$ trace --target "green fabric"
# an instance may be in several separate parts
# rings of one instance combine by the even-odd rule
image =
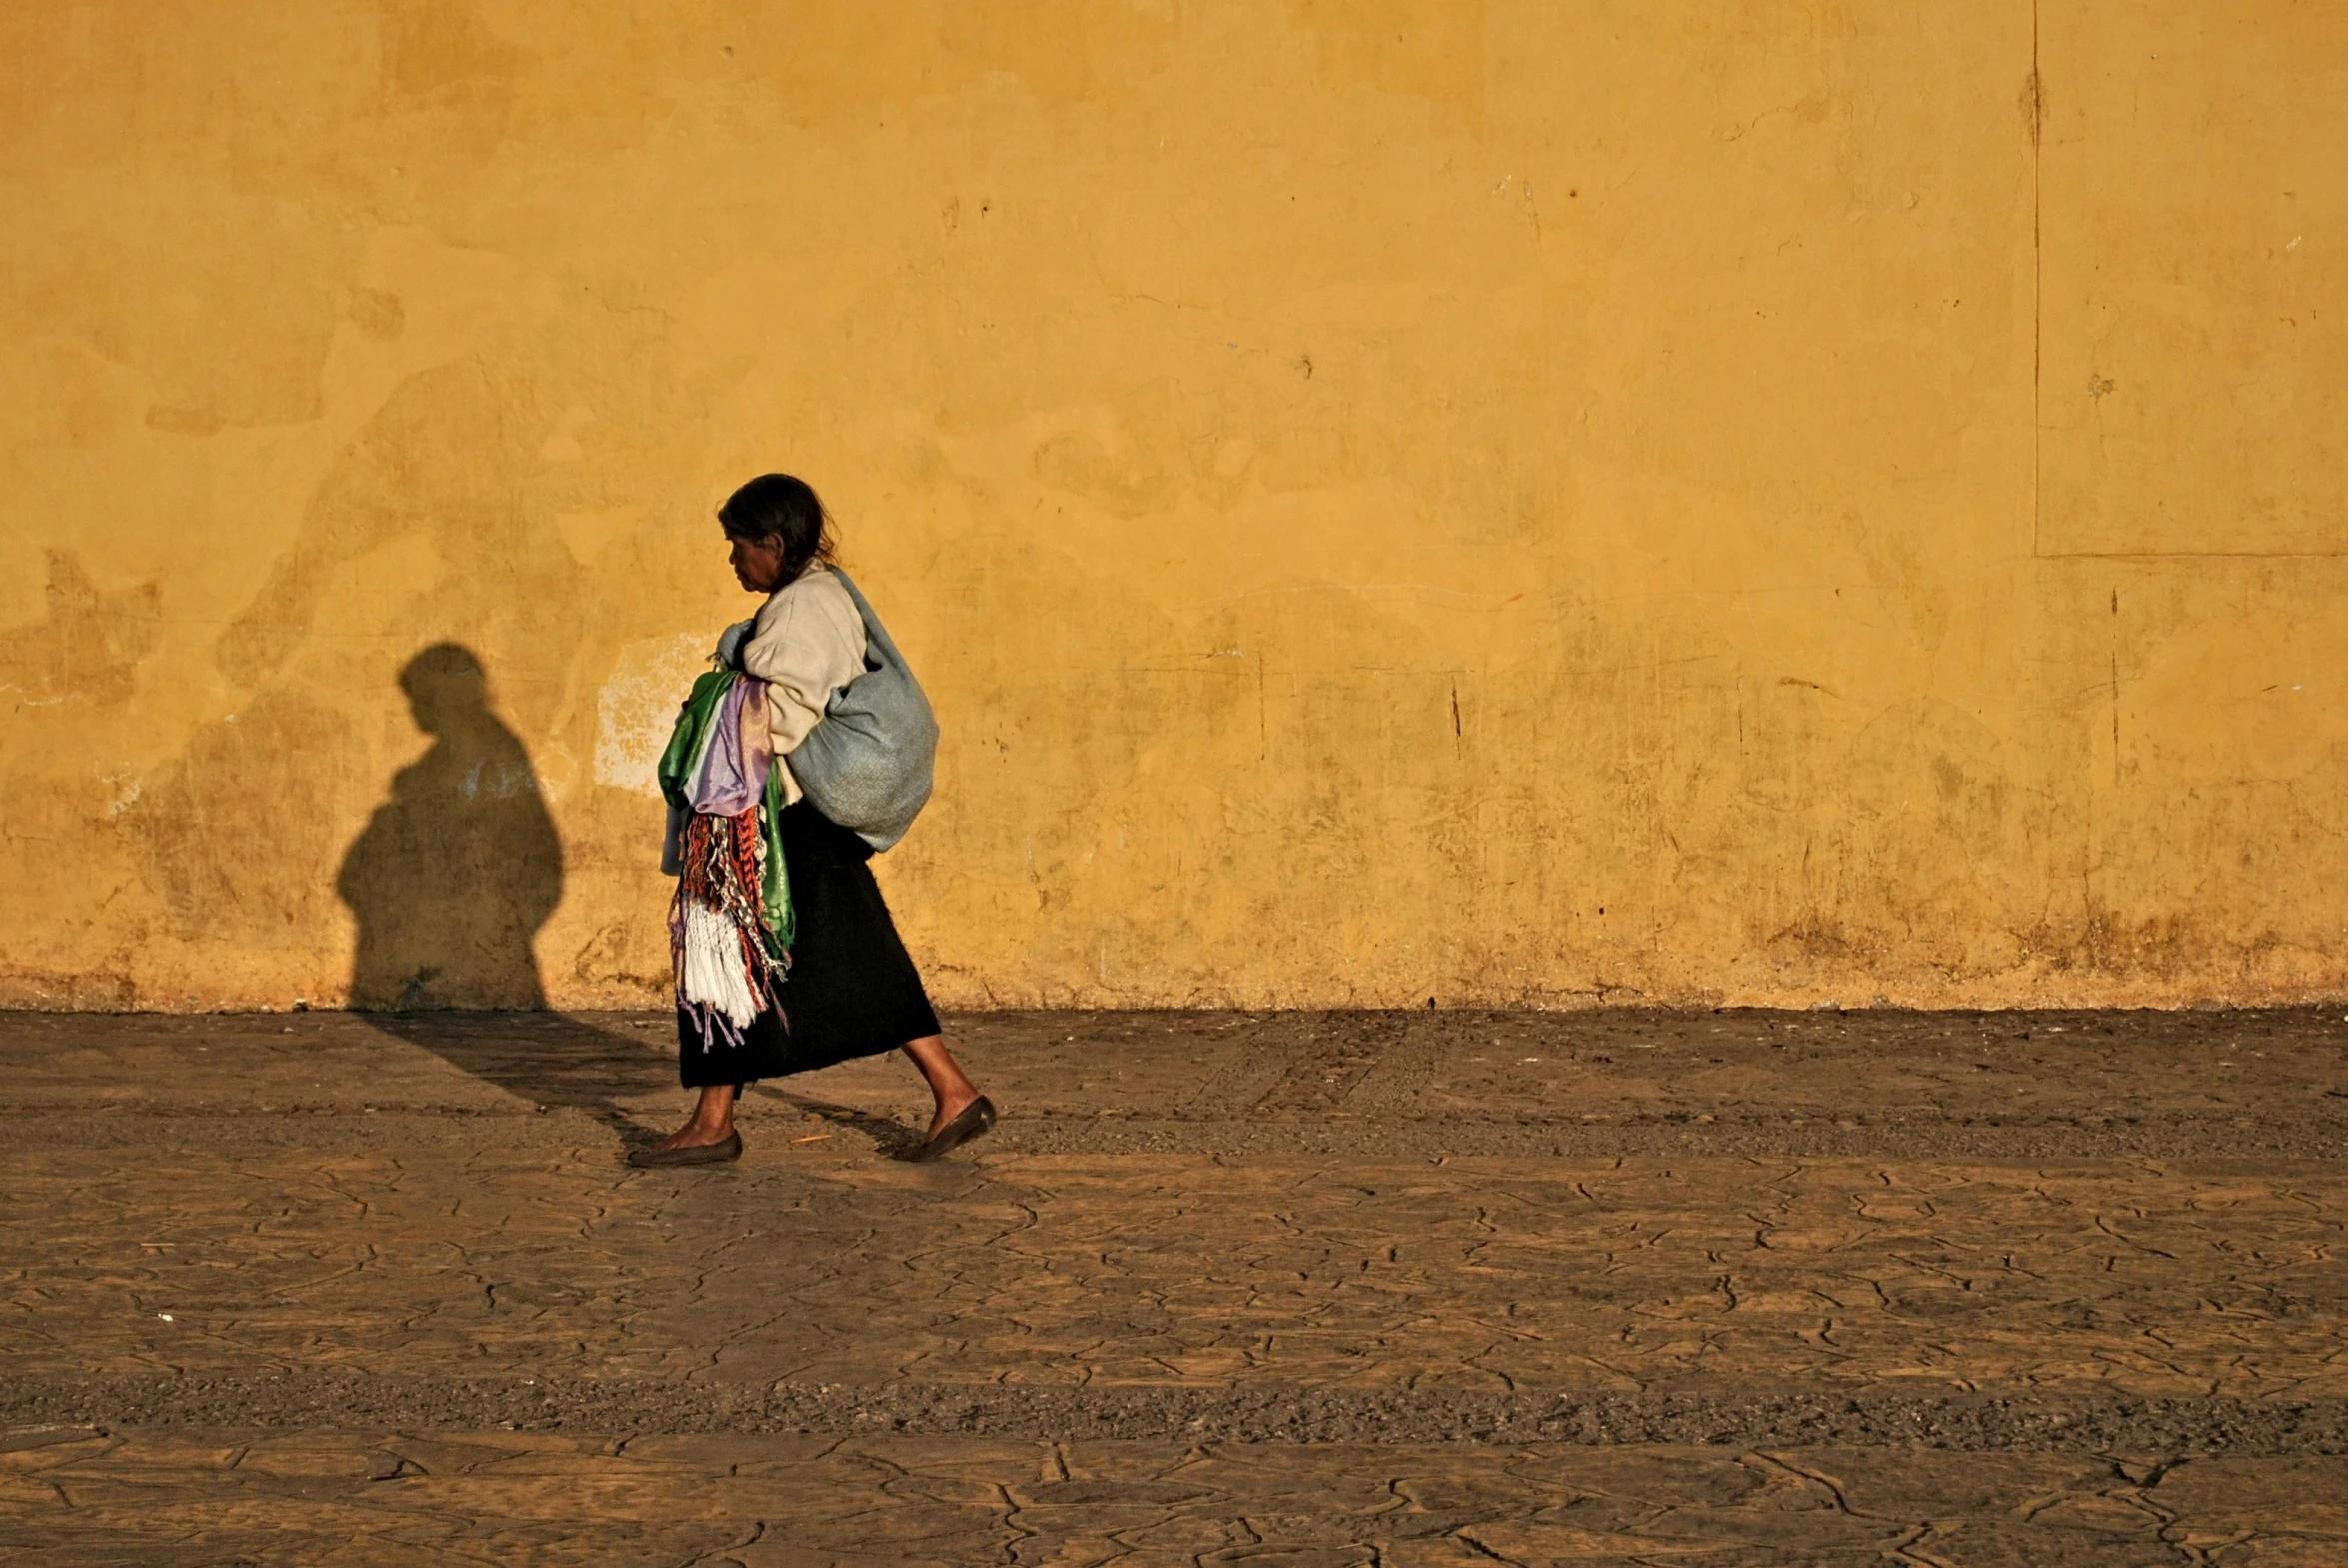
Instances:
[[[667,802],[678,810],[691,810],[691,801],[686,789],[695,767],[701,756],[708,732],[740,673],[719,668],[697,678],[674,727],[672,736],[658,766],[657,778]]]
[[[783,805],[780,779],[783,763],[778,757],[770,767],[760,807],[760,829],[765,846],[761,914],[771,954],[787,964],[795,933],[795,910],[791,895],[779,825]]]
[[[726,698],[740,674],[732,669],[717,669],[698,677],[681,711],[656,773],[666,802],[680,811],[693,809],[687,787]],[[759,827],[765,850],[759,914],[767,947],[773,956],[787,963],[795,932],[795,919],[779,826],[782,803],[780,782],[781,759],[776,759],[770,768],[759,809]]]

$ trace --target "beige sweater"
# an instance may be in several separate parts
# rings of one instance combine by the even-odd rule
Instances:
[[[866,633],[856,605],[837,577],[822,564],[812,564],[796,580],[774,591],[755,617],[741,656],[744,672],[769,684],[767,711],[775,754],[783,756],[792,752],[823,717],[832,696],[865,670]],[[802,791],[787,767],[780,771],[782,794],[786,805],[799,801]]]

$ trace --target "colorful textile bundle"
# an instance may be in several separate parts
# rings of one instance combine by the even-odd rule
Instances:
[[[678,1006],[696,1020],[706,1050],[715,1036],[735,1044],[761,1011],[777,1006],[790,961],[793,922],[788,878],[777,827],[782,798],[766,721],[764,684],[731,669],[701,676],[686,700],[658,773],[672,815],[672,853],[680,878],[669,919]]]

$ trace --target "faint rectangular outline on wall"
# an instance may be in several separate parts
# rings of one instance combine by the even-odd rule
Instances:
[[[2032,558],[2054,560],[2150,560],[2185,559],[2322,560],[2348,556],[2348,498],[2328,510],[2321,499],[2299,492],[2304,501],[2294,529],[2290,523],[2262,527],[2299,536],[2261,549],[2255,542],[2262,525],[2242,527],[2238,516],[2228,520],[2250,539],[2210,548],[2182,541],[2160,542],[2158,526],[2146,531],[2156,536],[2139,545],[2124,542],[2136,529],[2128,525],[2073,525],[2067,532],[2085,536],[2069,548],[2049,540],[2046,498],[2048,425],[2045,419],[2048,368],[2045,344],[2044,148],[2047,113],[2042,67],[2040,15],[2043,0],[2032,0],[2030,67],[2023,96],[2030,122],[2031,168],[2033,358],[2031,460]],[[2322,425],[2324,410],[2318,409],[2311,422]],[[2194,232],[2191,225],[2177,225],[2178,232]],[[2324,472],[2326,464],[2304,465]],[[2348,387],[2348,374],[2338,380]]]

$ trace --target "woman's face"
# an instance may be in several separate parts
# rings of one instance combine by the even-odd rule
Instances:
[[[758,541],[752,541],[729,535],[731,565],[739,583],[748,592],[768,593],[780,586],[785,552],[783,540],[777,534]]]

